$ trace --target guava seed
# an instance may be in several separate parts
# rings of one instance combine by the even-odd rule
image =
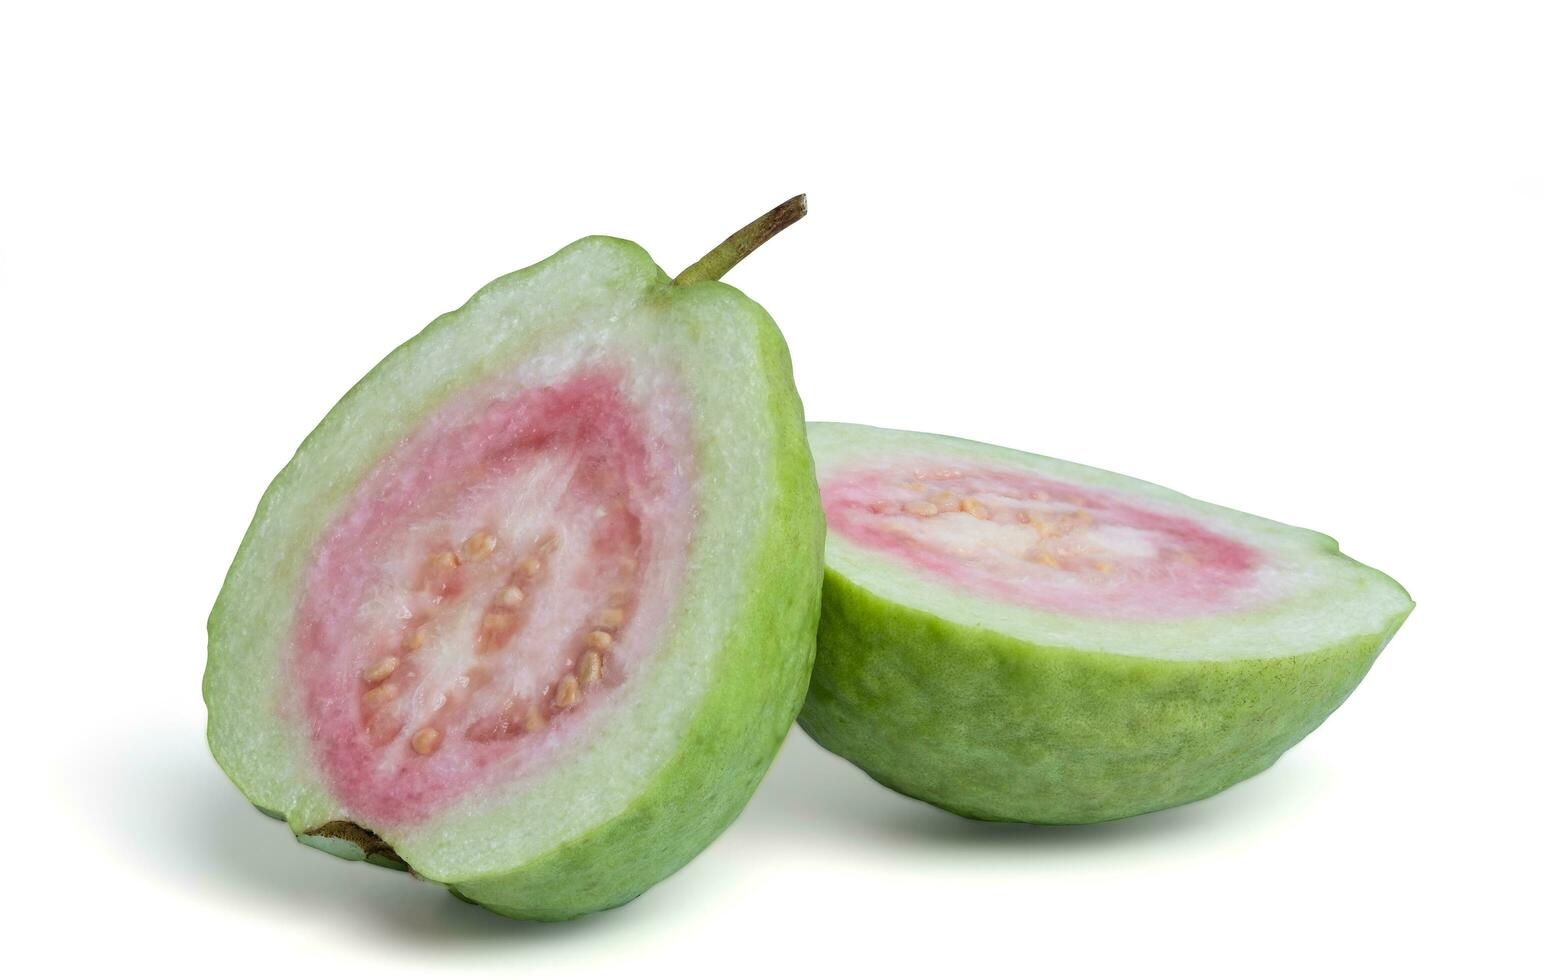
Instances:
[[[364,680],[369,684],[377,684],[391,675],[397,668],[399,664],[398,658],[394,656],[388,656],[376,662],[364,673]]]
[[[440,733],[432,727],[425,727],[416,732],[411,739],[411,746],[417,754],[426,756],[433,753],[440,743]]]

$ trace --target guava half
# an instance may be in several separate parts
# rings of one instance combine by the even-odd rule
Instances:
[[[587,237],[531,267],[496,280],[389,355],[326,415],[264,495],[211,615],[205,689],[212,754],[248,799],[310,844],[334,854],[411,871],[493,911],[516,918],[561,919],[625,903],[693,858],[740,812],[790,727],[808,683],[818,611],[823,519],[784,338],[762,308],[715,277],[804,210],[801,197],[762,218],[673,281],[634,243]]]
[[[816,741],[903,793],[973,818],[1055,824],[1106,821],[1202,799],[1263,770],[1318,725],[1347,698],[1413,607],[1405,591],[1388,577],[1341,554],[1332,538],[1198,501],[1161,487],[1099,469],[950,437],[842,424],[812,423],[809,428],[829,531],[817,661],[800,723]]]

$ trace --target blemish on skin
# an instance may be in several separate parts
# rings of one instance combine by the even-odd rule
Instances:
[[[586,638],[586,642],[588,646],[594,649],[605,651],[611,647],[613,640],[612,635],[605,631],[597,630],[589,633]]]
[[[928,501],[911,501],[906,503],[904,509],[909,513],[916,516],[925,517],[929,517],[938,514],[939,510],[937,505]]]
[[[525,715],[523,723],[525,731],[534,733],[543,730],[546,726],[546,719],[539,707],[533,704],[528,709]]]

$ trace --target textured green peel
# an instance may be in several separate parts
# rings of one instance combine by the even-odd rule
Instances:
[[[1079,617],[1050,615],[975,596],[886,559],[863,553],[831,531],[816,666],[799,722],[814,739],[893,789],[971,818],[1069,825],[1112,820],[1204,798],[1263,770],[1327,718],[1351,693],[1412,608],[1407,595],[1389,579],[1340,555],[1326,538],[1162,493],[1164,502],[1276,542],[1294,562],[1334,564],[1335,595],[1281,602],[1281,608],[1160,624],[1174,636],[1158,648],[1144,636],[1152,628],[1086,621],[1094,642],[1078,643]],[[822,485],[840,466],[882,458],[900,448],[1037,468],[1039,457],[932,436],[814,423],[810,430]],[[1302,605],[1371,604],[1372,616],[1346,609],[1330,613],[1329,625],[1306,619]],[[1204,656],[1173,656],[1167,652],[1188,637],[1208,650]],[[1097,480],[1144,493],[1146,485],[1102,473]],[[1260,655],[1261,645],[1283,621],[1292,628],[1277,631],[1277,655]],[[1069,464],[1057,464],[1060,479],[1077,479]],[[1226,656],[1231,641],[1248,652]],[[1356,624],[1335,635],[1336,623]]]
[[[1084,650],[1038,646],[894,605],[827,570],[816,667],[800,723],[817,742],[861,766],[877,780],[898,791],[973,818],[1066,825],[1110,820],[1202,799],[1266,768],[1321,723],[1350,694],[1403,619],[1402,615],[1381,634],[1352,637],[1332,648],[1286,658],[1221,662],[1156,660]]]

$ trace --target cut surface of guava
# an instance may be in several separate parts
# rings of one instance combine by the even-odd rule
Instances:
[[[816,670],[800,722],[819,741],[897,789],[971,816],[1062,823],[1110,819],[1201,798],[1263,768],[1319,723],[1347,696],[1412,607],[1406,593],[1389,578],[1340,554],[1332,538],[1198,501],[1148,483],[1084,466],[949,437],[828,423],[810,424],[828,530],[825,595]]]
[[[335,854],[411,870],[503,915],[560,919],[627,901],[698,853],[742,808],[790,726],[808,680],[818,602],[823,524],[797,395],[782,337],[761,307],[716,281],[676,285],[635,244],[592,237],[490,285],[397,350],[344,396],[265,494],[212,614],[205,686],[211,748],[223,768],[258,808],[282,816],[300,839]]]
[[[371,823],[420,819],[477,784],[534,767],[619,688],[657,646],[683,577],[694,496],[690,422],[679,394],[665,378],[632,380],[649,407],[637,412],[621,389],[622,366],[598,364],[559,383],[528,389],[496,377],[441,408],[359,486],[322,541],[307,577],[292,647],[293,666],[325,773],[339,798]]]

